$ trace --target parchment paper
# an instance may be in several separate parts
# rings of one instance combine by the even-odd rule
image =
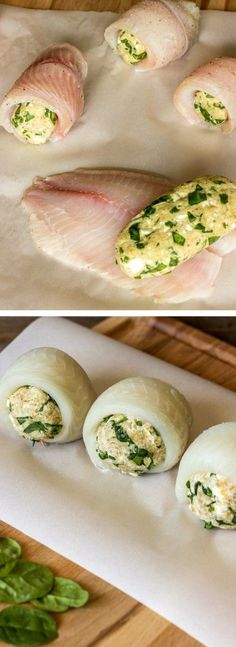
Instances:
[[[34,446],[19,438],[15,432],[6,434],[0,421],[0,518],[98,575],[161,614],[194,636],[208,647],[235,647],[236,623],[235,605],[236,601],[236,555],[235,550],[236,532],[215,530],[207,531],[192,514],[176,501],[174,489],[177,468],[163,474],[134,478],[110,472],[101,472],[94,467],[87,455],[82,441],[60,446],[52,445],[46,448]],[[143,375],[161,378],[171,383],[182,391],[192,406],[194,418],[192,438],[209,426],[224,421],[236,420],[236,399],[235,394],[206,380],[65,320],[53,318],[45,318],[33,323],[0,355],[0,377],[19,354],[36,346],[55,346],[71,354],[88,373],[98,394],[114,382],[127,376]]]
[[[29,186],[36,175],[45,175],[72,170],[77,167],[115,167],[138,168],[167,175],[175,182],[181,182],[198,174],[224,174],[236,181],[235,160],[236,132],[224,136],[212,131],[188,125],[176,111],[172,102],[173,93],[178,83],[198,65],[217,55],[236,55],[236,13],[211,11],[201,12],[200,39],[185,57],[161,70],[145,74],[137,73],[122,62],[105,43],[103,37],[104,29],[116,17],[113,13],[45,11],[0,6],[0,100],[17,77],[45,47],[52,43],[68,41],[81,48],[88,60],[89,71],[85,86],[85,112],[78,124],[63,141],[38,147],[24,145],[1,129],[0,134],[0,235],[1,243],[0,266],[1,276],[0,309],[76,309],[157,308],[150,299],[138,298],[87,271],[78,271],[44,255],[34,247],[29,233],[28,216],[19,204],[24,189]],[[235,266],[236,254],[233,253],[224,260],[216,286],[209,299],[188,301],[182,308],[218,308],[232,309],[236,308]],[[162,304],[161,308],[178,309],[182,306],[166,306]]]

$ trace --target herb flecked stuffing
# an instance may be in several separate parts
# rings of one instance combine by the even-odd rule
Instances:
[[[200,177],[177,187],[171,192],[160,197],[149,205],[133,218],[120,233],[116,242],[116,260],[122,271],[131,278],[140,279],[156,275],[157,276],[171,272],[178,266],[234,229],[236,225],[236,184],[225,177]]]

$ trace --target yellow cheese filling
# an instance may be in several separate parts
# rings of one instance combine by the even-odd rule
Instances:
[[[19,388],[8,397],[7,405],[9,417],[14,428],[22,437],[35,441],[42,441],[55,438],[62,429],[63,424],[61,412],[55,400],[47,393],[37,387],[25,385]]]
[[[165,446],[160,434],[150,423],[137,418],[129,417],[124,414],[112,414],[104,418],[97,427],[96,442],[96,451],[100,459],[103,460],[107,467],[131,475],[136,475],[149,472],[156,466],[163,462],[165,458],[166,452]]]
[[[16,133],[28,143],[36,145],[47,143],[55,128],[57,120],[57,116],[56,113],[41,105],[31,102],[22,103],[17,106],[11,118],[11,123]]]
[[[213,125],[219,125],[225,122],[228,118],[228,113],[225,107],[222,102],[215,97],[203,91],[200,90],[196,92],[194,99],[194,106],[195,110],[200,117],[207,122]]]
[[[195,473],[186,483],[186,494],[189,504],[190,510],[204,521],[205,528],[219,527],[223,529],[232,529],[236,528],[236,485],[224,476],[213,472],[211,473]]]
[[[136,64],[147,57],[147,53],[143,44],[140,39],[135,36],[129,32],[120,30],[118,34],[117,41],[117,51],[123,59],[125,63],[130,64]]]

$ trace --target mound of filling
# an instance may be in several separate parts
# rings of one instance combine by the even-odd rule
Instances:
[[[54,130],[57,121],[57,117],[56,113],[41,105],[31,102],[22,103],[17,106],[11,118],[11,122],[14,129],[21,138],[25,139],[28,143],[36,145],[43,144],[48,141]]]
[[[205,528],[219,527],[225,529],[236,528],[236,485],[224,476],[214,473],[196,473],[191,479],[186,482],[186,492],[189,503],[190,510],[206,523],[204,523]]]
[[[7,405],[9,416],[13,426],[22,437],[35,441],[46,441],[50,439],[54,439],[61,430],[63,425],[61,412],[55,400],[49,394],[38,388],[33,386],[22,386],[12,393],[7,401]]]
[[[103,418],[97,429],[96,438],[96,450],[100,459],[104,461],[108,468],[114,469],[126,474],[135,475],[146,473],[162,463],[165,459],[166,451],[164,443],[159,432],[148,422],[121,414],[113,414]]]
[[[136,64],[138,63],[147,57],[147,53],[143,44],[137,37],[130,33],[126,31],[120,30],[118,34],[117,41],[117,51],[123,59],[125,63],[130,64]]]
[[[213,125],[219,125],[225,122],[228,118],[228,114],[226,109],[222,102],[215,97],[203,91],[200,90],[196,92],[194,100],[194,107],[199,116],[207,122]]]
[[[235,228],[236,184],[225,178],[216,176],[212,177],[208,176],[194,179],[177,187],[172,191],[159,197],[129,221],[119,234],[116,241],[116,259],[121,270],[131,278],[138,279],[143,279],[168,273],[203,249],[213,244],[228,232]]]

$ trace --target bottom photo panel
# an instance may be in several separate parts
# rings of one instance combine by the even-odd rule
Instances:
[[[236,319],[232,317],[56,317],[0,317],[0,645],[40,645],[52,642],[58,647],[235,647],[236,623],[236,558],[236,463]]]

